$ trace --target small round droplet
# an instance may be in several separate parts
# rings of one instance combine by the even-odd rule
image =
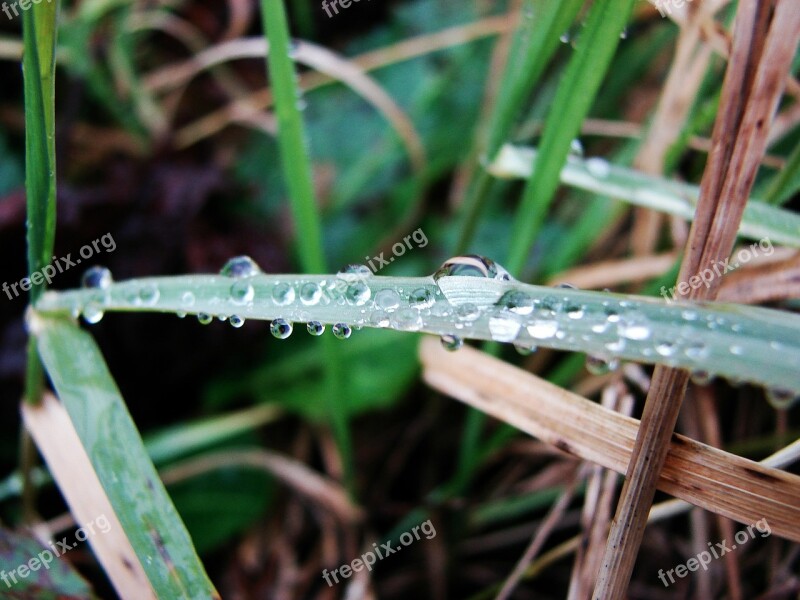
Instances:
[[[254,295],[254,287],[246,280],[240,280],[233,283],[230,289],[230,298],[233,303],[239,305],[245,305],[253,301]]]
[[[394,311],[400,306],[401,298],[399,294],[395,290],[389,289],[383,289],[376,293],[374,301],[377,307],[386,311]]]
[[[576,138],[571,141],[570,146],[570,155],[577,157],[584,157],[584,148],[580,140]]]
[[[318,321],[309,321],[307,324],[307,332],[313,336],[320,336],[324,333],[325,329],[325,325]]]
[[[430,308],[435,301],[433,293],[428,288],[417,288],[409,294],[409,304],[416,309],[423,309]]]
[[[198,322],[203,325],[207,325],[211,323],[213,319],[213,318],[210,314],[204,313],[198,313],[197,316]]]
[[[293,330],[293,325],[283,318],[277,318],[270,323],[270,331],[273,336],[278,339],[285,339],[289,337]]]
[[[335,337],[339,339],[346,339],[350,337],[352,333],[352,328],[348,325],[344,323],[335,323],[332,328],[332,332]]]
[[[703,370],[696,370],[692,371],[690,376],[691,380],[695,385],[702,386],[707,386],[713,381],[714,377],[712,374],[707,371]]]
[[[272,291],[272,298],[274,303],[278,306],[289,306],[295,299],[295,288],[288,283],[282,282],[275,285]]]
[[[362,306],[368,302],[371,296],[371,290],[369,286],[362,281],[356,281],[348,286],[345,292],[345,297],[349,305]]]
[[[318,304],[322,295],[322,291],[316,283],[310,282],[303,285],[300,290],[300,300],[304,305],[311,306]]]
[[[511,279],[511,277],[507,270],[490,259],[477,255],[465,255],[451,258],[444,262],[440,268],[434,273],[433,278],[437,281],[443,277],[450,276],[463,276],[482,277],[507,281]]]
[[[615,358],[608,359],[608,358],[597,356],[587,355],[585,364],[587,371],[593,375],[604,375],[614,371],[619,367],[619,360]]]
[[[767,400],[772,407],[777,410],[785,410],[791,407],[800,397],[797,392],[789,389],[777,387],[766,389],[766,396]]]
[[[685,353],[688,358],[695,360],[701,360],[707,357],[709,352],[707,346],[702,342],[693,342],[686,347]]]
[[[152,306],[157,303],[160,295],[159,289],[153,284],[146,284],[140,288],[138,296],[141,303],[146,306]]]
[[[597,157],[593,157],[586,160],[586,167],[590,174],[599,179],[605,179],[611,174],[611,167],[607,160]]]
[[[565,308],[568,318],[575,320],[579,320],[584,316],[585,312],[583,307],[579,305],[569,305]]]
[[[480,315],[480,311],[477,305],[471,302],[467,302],[458,306],[456,310],[456,314],[459,319],[466,321],[473,321],[477,319]]]
[[[450,334],[443,334],[440,339],[442,345],[446,350],[451,351],[455,351],[459,349],[463,346],[463,340],[458,336]]]
[[[337,273],[337,277],[346,281],[350,282],[362,280],[362,281],[370,277],[372,273],[368,266],[361,264],[351,264],[348,265]]]
[[[231,315],[229,319],[230,325],[235,328],[239,328],[243,326],[246,320],[238,315]]]
[[[81,284],[83,288],[98,289],[106,290],[113,282],[112,274],[110,270],[101,266],[94,266],[85,271],[81,279]]]
[[[662,356],[667,357],[672,356],[675,352],[675,344],[670,341],[665,340],[657,343],[655,347],[657,353]]]
[[[261,272],[260,268],[254,260],[248,256],[237,256],[229,260],[222,268],[220,274],[227,277],[238,278],[242,278],[255,276]]]
[[[101,321],[104,315],[104,311],[102,310],[101,305],[94,302],[88,302],[83,309],[82,314],[85,321],[90,324],[95,324]]]
[[[536,346],[518,343],[514,343],[513,346],[517,353],[523,356],[527,356],[533,353],[537,350]]]
[[[496,304],[504,309],[519,315],[528,315],[533,311],[534,303],[532,298],[529,294],[516,290],[510,290],[502,295]]]
[[[182,305],[186,307],[190,307],[194,305],[196,300],[195,295],[190,291],[185,291],[181,297],[181,301]]]
[[[397,329],[405,331],[418,331],[422,326],[422,320],[418,310],[410,308],[405,308],[393,313],[392,323]]]

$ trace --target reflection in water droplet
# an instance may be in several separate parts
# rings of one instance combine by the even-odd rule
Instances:
[[[324,333],[325,329],[325,325],[318,321],[309,321],[307,324],[307,332],[313,336],[320,336]]]
[[[244,305],[252,302],[254,295],[254,287],[246,280],[240,280],[233,283],[230,289],[230,298],[233,303],[239,305]]]
[[[292,324],[285,319],[281,318],[275,318],[270,325],[270,331],[273,336],[278,339],[286,339],[292,334],[293,328]]]
[[[422,326],[422,319],[418,310],[409,308],[404,308],[393,313],[392,320],[395,328],[406,331],[418,331]]]
[[[278,306],[287,306],[294,302],[295,298],[295,288],[288,283],[282,282],[275,285],[272,291],[272,301]]]
[[[113,282],[111,271],[105,267],[99,266],[94,266],[85,271],[81,279],[81,284],[83,288],[96,289],[107,289]]]
[[[394,311],[399,307],[401,300],[400,295],[395,291],[391,289],[383,289],[376,293],[374,301],[377,307],[386,311]]]
[[[337,273],[337,277],[346,281],[351,282],[360,280],[364,280],[372,276],[372,272],[367,265],[359,264],[351,264],[348,265]]]
[[[361,306],[367,303],[371,296],[371,290],[368,285],[362,281],[358,281],[349,285],[346,290],[345,295],[348,304],[357,306]]]
[[[463,276],[482,277],[507,281],[511,279],[511,277],[507,270],[490,259],[477,255],[465,255],[451,258],[444,262],[440,268],[434,273],[433,278],[437,281],[443,277],[450,276]]]
[[[390,321],[389,313],[381,309],[379,309],[371,312],[368,318],[368,322],[371,326],[376,327],[382,328],[389,327]]]
[[[206,313],[198,313],[197,316],[198,322],[203,325],[207,325],[211,323],[213,319],[214,318],[210,315]]]
[[[459,349],[463,346],[463,339],[455,335],[449,334],[443,334],[440,339],[442,345],[446,350],[451,351],[455,351]]]
[[[84,307],[82,313],[85,321],[90,324],[95,324],[101,321],[104,315],[104,311],[102,310],[101,305],[94,302],[88,302]]]
[[[344,323],[335,323],[332,328],[332,332],[335,337],[339,339],[346,339],[350,337],[352,333],[352,328],[348,325]]]
[[[529,315],[533,310],[534,304],[533,299],[529,294],[516,290],[510,290],[502,295],[496,304],[504,309],[520,315]]]
[[[430,308],[435,301],[433,293],[428,288],[417,288],[409,294],[409,304],[413,307],[420,310]]]
[[[480,311],[475,303],[468,302],[461,305],[456,308],[456,314],[460,320],[471,322],[475,320],[480,316]]]
[[[235,328],[239,328],[243,326],[246,320],[238,315],[231,315],[229,319],[229,324]]]
[[[262,272],[256,262],[248,256],[238,256],[230,259],[226,263],[221,269],[220,274],[227,277],[236,278],[242,278],[254,276]]]
[[[513,345],[517,353],[523,356],[527,356],[533,353],[537,350],[537,347],[532,345],[528,345],[517,343],[513,344]]]
[[[603,375],[615,371],[619,366],[619,360],[615,358],[608,358],[597,356],[587,355],[585,364],[587,371],[593,375]]]
[[[300,290],[300,300],[305,305],[312,306],[319,303],[322,293],[320,288],[316,283],[310,282],[303,285]]]
[[[140,288],[138,296],[142,304],[146,306],[151,306],[157,304],[160,294],[159,289],[153,284],[147,284]]]
[[[785,410],[792,406],[800,397],[797,392],[789,389],[777,387],[766,389],[766,398],[770,405],[777,410]]]
[[[195,303],[195,295],[191,291],[187,291],[182,294],[181,298],[181,302],[183,306],[188,307],[192,307]]]

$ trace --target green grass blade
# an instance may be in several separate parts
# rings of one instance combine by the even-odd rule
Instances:
[[[100,481],[156,593],[163,598],[218,598],[217,594],[195,552],[190,538],[143,446],[141,438],[116,385],[93,338],[69,320],[43,317],[34,313],[29,322],[36,338],[40,355],[56,391],[67,410]]]
[[[35,3],[22,13],[24,46],[23,59],[25,114],[26,171],[28,267],[30,274],[38,273],[51,262],[55,233],[56,199],[54,118],[56,18],[59,2]],[[36,301],[44,289],[44,281],[31,288],[32,303]]]
[[[774,176],[766,190],[764,196],[765,203],[773,204],[781,204],[785,202],[800,189],[800,144],[793,150],[782,169]]]
[[[506,266],[513,275],[521,275],[532,245],[543,223],[559,183],[559,174],[568,156],[571,142],[578,135],[582,123],[593,103],[602,81],[619,43],[620,35],[629,19],[633,5],[633,0],[596,0],[592,6],[570,62],[560,83],[549,114],[545,122],[540,148],[541,157],[533,175],[527,182],[511,236],[511,245]]]

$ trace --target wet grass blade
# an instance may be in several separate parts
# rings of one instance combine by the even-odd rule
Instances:
[[[194,550],[193,544],[144,447],[138,431],[93,338],[71,321],[33,314],[29,323],[37,342],[40,355],[52,382],[71,419],[99,479],[156,593],[163,598],[219,598]]]

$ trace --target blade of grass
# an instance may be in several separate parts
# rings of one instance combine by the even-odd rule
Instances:
[[[294,66],[291,56],[291,45],[283,0],[261,0],[262,19],[268,47],[267,59],[278,124],[278,138],[284,175],[289,193],[296,231],[297,249],[301,265],[307,273],[325,273],[325,261],[322,244],[322,228],[313,186],[313,176],[303,120],[298,106],[299,94]],[[339,409],[346,400],[345,387],[346,383],[340,367],[341,362],[331,339],[325,338],[325,344],[329,410],[332,425],[341,457],[345,484],[352,493],[354,486],[354,471],[352,453],[352,444],[346,412]]]
[[[139,434],[99,349],[90,335],[68,320],[49,318],[33,313],[29,320],[31,331],[36,338],[39,352],[52,382],[69,415],[83,446],[117,516],[140,561],[155,592],[162,598],[219,598],[194,550],[191,539],[146,452]]]

